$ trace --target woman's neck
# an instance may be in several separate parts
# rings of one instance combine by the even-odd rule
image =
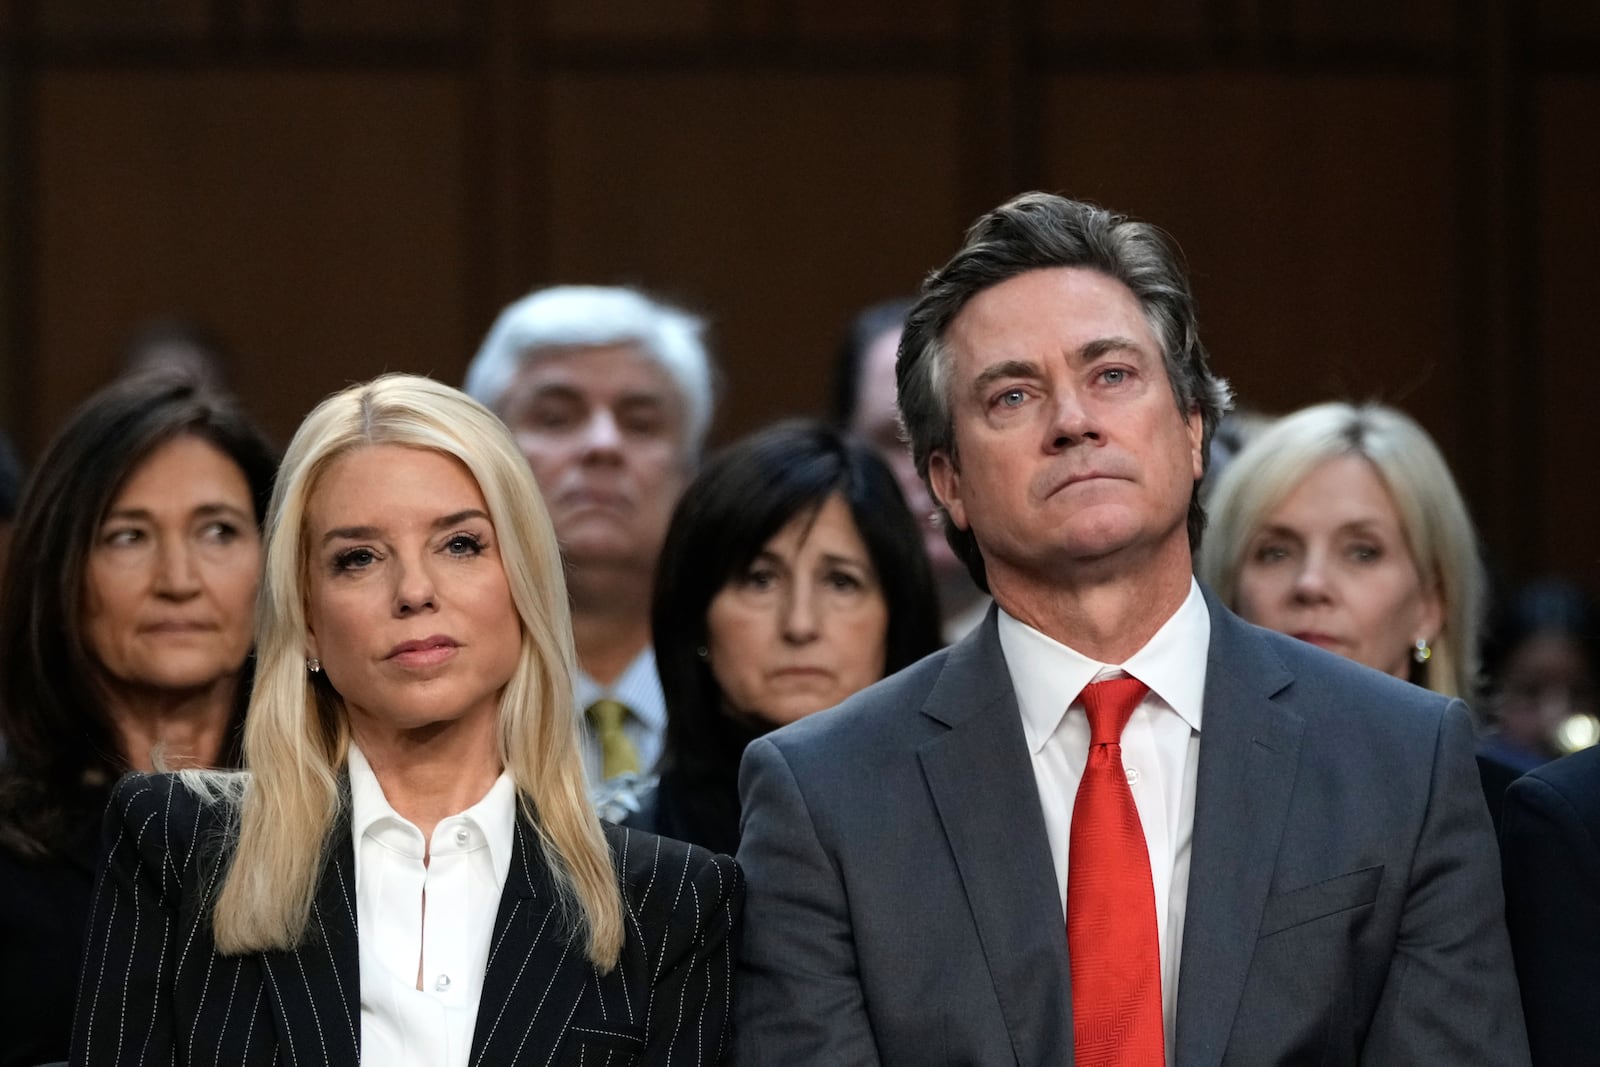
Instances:
[[[487,794],[503,770],[497,742],[497,722],[490,716],[482,722],[468,719],[408,730],[352,720],[353,739],[375,775],[390,806],[419,829],[428,841],[438,823],[471,807]]]
[[[158,756],[164,770],[217,766],[222,754],[238,694],[239,676],[231,675],[207,686],[189,690],[173,690],[148,687],[107,689],[105,697],[109,717],[130,770],[155,771]]]

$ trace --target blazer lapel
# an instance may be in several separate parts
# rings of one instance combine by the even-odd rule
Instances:
[[[1186,1065],[1218,1065],[1237,1013],[1275,865],[1296,773],[1303,719],[1271,698],[1294,679],[1258,633],[1221,607],[1207,591],[1211,623],[1188,890],[1177,1001],[1176,1059]]]
[[[594,970],[581,944],[572,943],[555,902],[554,888],[534,827],[518,810],[513,858],[496,919],[468,1064],[475,1067],[485,1064],[547,1063],[563,1038]]]
[[[360,1010],[359,955],[354,894],[353,849],[347,816],[339,818],[331,834],[333,849],[326,863],[313,903],[312,926],[303,944],[296,951],[263,953],[261,958],[269,999],[273,1006],[281,1048],[292,1050],[286,1063],[343,1065],[358,1063]]]
[[[1070,975],[1059,892],[1040,803],[1009,673],[999,642],[993,609],[982,625],[950,651],[944,670],[924,705],[923,713],[950,728],[918,750],[923,771],[962,881],[1018,1063],[1072,1063]]]

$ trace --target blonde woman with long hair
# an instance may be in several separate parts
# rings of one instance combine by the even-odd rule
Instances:
[[[395,375],[344,390],[315,408],[291,442],[273,494],[259,619],[257,681],[247,715],[243,773],[129,776],[113,795],[74,1032],[72,1063],[514,1064],[720,1061],[727,1041],[732,939],[742,899],[741,873],[728,857],[600,823],[590,810],[572,702],[572,639],[561,565],[549,518],[529,471],[498,419],[460,392],[423,378]]]
[[[1224,469],[1210,496],[1209,523],[1197,560],[1197,572],[1229,607],[1251,622],[1292,635],[1444,695],[1472,702],[1477,692],[1479,639],[1486,583],[1471,518],[1442,454],[1423,428],[1404,413],[1381,404],[1329,402],[1302,409],[1262,428]]]

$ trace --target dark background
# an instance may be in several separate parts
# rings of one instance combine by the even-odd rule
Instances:
[[[1027,187],[1065,191],[1157,222],[1176,236],[1192,264],[1207,343],[1246,404],[1274,413],[1327,397],[1380,398],[1412,412],[1440,440],[1470,501],[1495,566],[1511,579],[1559,570],[1599,586],[1595,250],[1600,234],[1600,5],[1588,0],[579,0],[0,0],[0,420],[31,458],[68,410],[112,374],[129,331],[151,315],[180,312],[210,323],[236,350],[231,380],[280,443],[321,395],[389,368],[429,373],[456,383],[498,307],[537,284],[578,281],[637,283],[707,314],[729,386],[715,436],[723,441],[780,414],[822,410],[841,326],[858,305],[909,291],[952,252],[975,215]]]

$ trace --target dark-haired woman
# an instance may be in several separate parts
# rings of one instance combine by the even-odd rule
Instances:
[[[137,377],[119,381],[89,399],[71,417],[42,456],[21,500],[5,569],[0,617],[0,718],[7,753],[0,771],[0,996],[8,1021],[0,1038],[0,1066],[65,1058],[102,818],[111,786],[126,770],[151,768],[158,757],[170,766],[236,765],[240,722],[247,695],[253,605],[261,573],[261,526],[276,465],[271,448],[232,404],[173,377]]]
[[[669,714],[658,783],[631,796],[625,790],[601,802],[627,824],[731,854],[739,843],[738,764],[747,742],[775,728],[827,708],[940,647],[938,599],[917,526],[889,469],[872,449],[819,422],[786,422],[750,436],[711,459],[683,495],[671,522],[658,567],[652,618],[656,656]]]

